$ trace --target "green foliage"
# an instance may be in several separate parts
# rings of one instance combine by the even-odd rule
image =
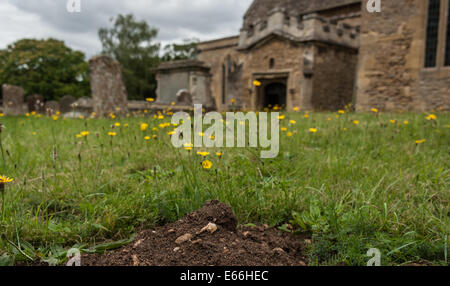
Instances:
[[[127,15],[118,15],[114,21],[112,28],[101,28],[98,33],[100,39],[103,47],[103,53],[112,57],[121,63],[124,79],[128,94],[128,99],[143,99],[151,97],[155,98],[156,83],[155,74],[150,70],[157,67],[159,63],[159,56],[160,44],[153,42],[158,33],[158,30],[149,26],[145,21],[137,21],[132,14]]]
[[[164,49],[164,53],[162,57],[162,61],[172,61],[176,60],[195,59],[197,55],[197,45],[199,41],[198,39],[185,39],[183,43],[184,44],[170,44],[165,46]]]
[[[36,94],[40,94],[47,100],[57,100],[65,95],[71,95],[75,97],[90,96],[89,70],[88,65],[84,58],[84,54],[78,51],[74,51],[66,46],[64,42],[53,39],[44,40],[26,39],[22,39],[7,47],[5,50],[0,50],[0,84],[11,84],[23,87],[27,95]]]

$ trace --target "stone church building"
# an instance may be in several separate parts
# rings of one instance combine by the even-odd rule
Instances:
[[[175,101],[182,105],[188,93],[190,97],[189,103],[201,103],[207,107],[223,111],[233,108],[260,110],[268,106],[279,105],[291,110],[295,107],[305,110],[337,110],[351,103],[361,112],[375,108],[388,111],[411,110],[450,110],[450,0],[381,0],[381,13],[371,13],[367,8],[368,0],[255,0],[243,17],[243,23],[239,35],[198,43],[198,60],[163,63],[158,69],[157,77],[158,81],[157,102],[165,105]]]

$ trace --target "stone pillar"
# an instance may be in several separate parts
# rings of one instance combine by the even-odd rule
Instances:
[[[22,115],[24,112],[24,92],[23,88],[17,86],[5,84],[2,86],[3,92],[3,110],[6,115]]]
[[[90,69],[91,86],[94,112],[99,116],[106,116],[112,112],[116,114],[123,114],[127,113],[127,95],[125,86],[123,82],[123,78],[120,63],[107,56],[98,56],[93,58],[89,61]]]

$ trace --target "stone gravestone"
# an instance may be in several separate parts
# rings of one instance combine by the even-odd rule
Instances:
[[[17,86],[5,84],[2,86],[3,92],[3,112],[7,115],[22,115],[24,112],[24,92],[23,88]]]
[[[45,111],[44,106],[44,97],[40,95],[34,94],[35,95],[31,95],[26,98],[28,108],[28,112],[33,112],[42,113]]]
[[[91,87],[93,102],[93,110],[97,116],[106,116],[111,113],[119,114],[123,114],[127,113],[127,95],[125,86],[123,82],[123,78],[120,63],[107,56],[98,56],[93,58],[89,61],[90,69]]]
[[[76,98],[72,96],[68,95],[64,95],[59,101],[60,109],[59,111],[62,113],[66,113],[72,111],[73,111],[73,109],[72,105],[76,100]]]
[[[47,115],[51,115],[56,113],[56,112],[60,111],[60,104],[56,101],[47,101],[45,104],[45,111]]]

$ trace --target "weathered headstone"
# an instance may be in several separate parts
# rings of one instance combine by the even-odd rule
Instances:
[[[127,95],[125,86],[123,82],[123,78],[120,63],[107,56],[98,56],[93,58],[89,61],[90,69],[91,87],[94,109],[97,116],[105,116],[111,113],[119,114],[123,114],[127,113]]]
[[[40,95],[35,94],[33,95],[27,96],[27,98],[26,99],[28,108],[28,112],[33,112],[42,113],[45,111],[44,106],[44,97]]]
[[[23,109],[24,101],[24,92],[23,88],[17,86],[5,84],[2,86],[3,96],[3,112],[7,115],[20,115],[24,113],[24,107]]]
[[[68,95],[64,95],[59,101],[60,109],[61,113],[66,113],[72,111],[73,111],[73,109],[72,105],[76,100],[76,98],[72,96]]]
[[[88,97],[81,97],[73,103],[72,104],[72,110],[76,112],[81,112],[87,114],[88,114],[92,113],[93,109],[94,103],[93,99]],[[72,112],[67,112],[69,113],[73,112],[71,111]]]
[[[45,110],[46,114],[51,115],[51,114],[55,114],[56,112],[60,111],[60,104],[56,101],[47,101],[45,104]]]

